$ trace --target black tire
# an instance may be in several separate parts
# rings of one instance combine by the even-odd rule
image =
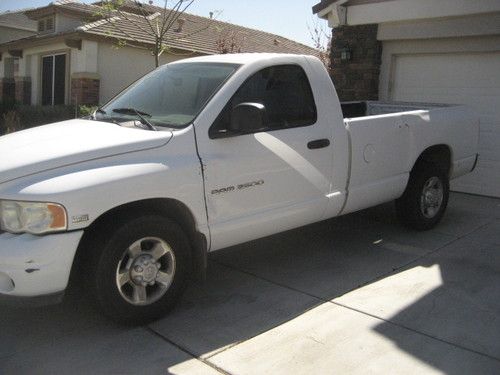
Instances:
[[[179,300],[186,286],[190,260],[190,249],[188,239],[178,224],[167,218],[156,215],[149,215],[135,218],[122,219],[119,223],[109,223],[100,227],[86,253],[89,257],[87,273],[85,277],[87,286],[91,296],[103,313],[112,320],[121,324],[134,325],[145,324],[165,315]],[[119,266],[128,255],[129,247],[140,240],[140,248],[144,247],[145,240],[150,238],[160,240],[169,245],[169,255],[174,254],[172,263],[175,265],[172,279],[168,287],[162,286],[167,290],[158,292],[159,285],[145,285],[144,289],[152,289],[157,295],[162,294],[157,300],[145,305],[138,305],[126,300],[124,286],[118,287],[118,278]],[[130,280],[126,286],[131,288],[132,294],[137,285],[133,282],[129,273]],[[141,255],[144,250],[140,250]]]
[[[408,184],[404,193],[400,198],[396,200],[396,210],[399,220],[407,227],[421,231],[431,229],[439,223],[443,216],[447,206],[449,195],[449,181],[444,171],[439,168],[436,164],[430,162],[420,161],[410,173]],[[441,196],[440,203],[434,202],[428,204],[430,207],[426,209],[421,206],[427,206],[422,200],[427,202],[424,196],[424,190],[429,191],[426,187],[432,185],[435,181],[436,188],[431,190],[436,191],[435,196],[430,197]],[[442,196],[438,193],[440,185],[442,189]],[[435,204],[439,206],[432,207]]]

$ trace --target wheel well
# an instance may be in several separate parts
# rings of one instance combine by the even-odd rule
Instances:
[[[432,146],[423,151],[418,158],[415,163],[413,169],[422,161],[434,163],[436,165],[449,177],[451,170],[451,151],[448,145],[441,144]]]
[[[196,226],[194,217],[188,207],[180,201],[172,199],[149,199],[129,203],[116,207],[106,212],[99,217],[88,227],[84,230],[84,234],[80,242],[71,270],[69,288],[81,282],[77,279],[82,272],[85,249],[91,240],[103,233],[99,233],[100,229],[116,223],[120,218],[129,218],[146,214],[155,214],[167,217],[177,222],[184,231],[190,242],[192,267],[192,275],[194,279],[204,280],[206,272],[207,256],[207,241],[205,236],[196,230]]]

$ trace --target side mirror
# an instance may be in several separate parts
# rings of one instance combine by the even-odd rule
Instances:
[[[232,109],[230,128],[230,132],[238,134],[245,133],[251,133],[264,128],[267,124],[266,115],[266,110],[264,105],[259,103],[244,102],[237,105]]]

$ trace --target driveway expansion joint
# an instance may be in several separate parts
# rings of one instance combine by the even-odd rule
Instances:
[[[164,341],[172,345],[181,351],[185,353],[195,359],[198,360],[208,366],[220,373],[224,375],[231,375],[231,374],[212,363],[206,359],[201,357],[190,351],[188,349],[173,341],[164,335],[156,331],[149,326],[144,326],[145,330],[149,332]]]

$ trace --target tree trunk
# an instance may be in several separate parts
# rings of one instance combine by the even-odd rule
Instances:
[[[152,50],[155,60],[155,65],[156,69],[158,66],[159,68],[160,62],[161,47],[161,40],[158,39],[158,37],[156,37],[155,45],[153,51]]]

